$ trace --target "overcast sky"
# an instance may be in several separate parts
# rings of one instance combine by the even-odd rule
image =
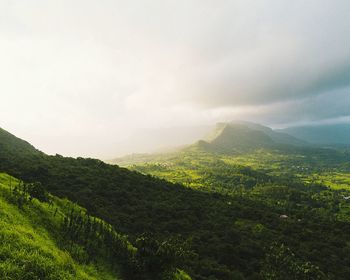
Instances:
[[[45,152],[54,154],[90,156],[108,158],[138,149],[134,138],[142,139],[143,135],[153,135],[162,140],[162,129],[169,140],[173,126],[187,132],[193,127],[210,125],[216,122],[243,119],[280,127],[297,123],[350,121],[350,0],[240,0],[148,0],[139,1],[97,0],[26,0],[20,1],[0,0],[0,126],[26,140]],[[127,142],[135,145],[128,147]]]

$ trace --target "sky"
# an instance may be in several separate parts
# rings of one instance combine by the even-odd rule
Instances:
[[[145,152],[171,145],[184,144],[201,136],[215,123],[239,119],[257,122],[274,127],[281,127],[309,123],[350,123],[350,2],[346,0],[156,0],[149,1],[88,0],[0,0],[0,126],[49,154],[110,158],[132,152]]]

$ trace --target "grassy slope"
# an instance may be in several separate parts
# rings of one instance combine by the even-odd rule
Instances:
[[[16,280],[25,279],[46,279],[50,280],[79,279],[89,280],[98,279],[118,279],[117,277],[104,268],[91,265],[83,265],[79,264],[71,257],[69,253],[58,248],[55,237],[55,233],[59,224],[59,219],[53,216],[54,207],[49,207],[48,204],[42,203],[35,200],[32,204],[26,205],[22,211],[15,205],[8,202],[8,196],[10,188],[10,184],[14,185],[17,180],[5,174],[0,173],[0,279],[8,280],[12,279]]]

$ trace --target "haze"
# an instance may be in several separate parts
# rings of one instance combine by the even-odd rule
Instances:
[[[338,0],[281,1],[277,0],[207,1],[203,0],[103,1],[76,0],[72,1],[12,1],[0,0],[0,126],[26,140],[45,152],[55,154],[109,158],[132,152],[145,152],[169,145],[185,144],[205,133],[215,122],[242,119],[279,127],[303,123],[350,122],[350,2]]]

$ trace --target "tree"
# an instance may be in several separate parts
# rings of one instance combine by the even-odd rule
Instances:
[[[27,185],[27,190],[30,197],[30,199],[35,198],[42,202],[48,202],[49,200],[48,194],[43,186],[40,182],[36,182]]]
[[[265,262],[263,267],[261,273],[262,278],[268,280],[322,280],[327,278],[318,267],[314,265],[309,262],[304,262],[296,257],[294,253],[287,247],[283,244],[274,243],[269,249],[269,251],[266,256]]]

